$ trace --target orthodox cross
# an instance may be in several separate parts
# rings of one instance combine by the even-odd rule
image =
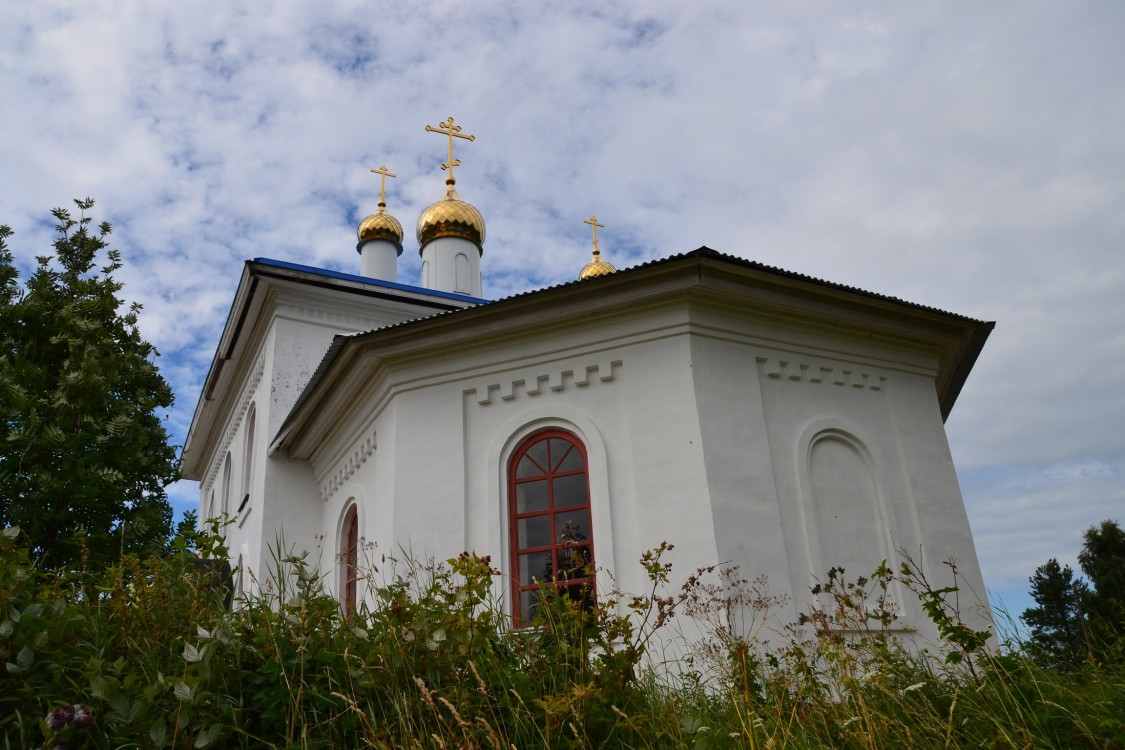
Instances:
[[[385,207],[385,195],[386,197],[385,183],[386,177],[397,178],[397,175],[389,172],[387,167],[385,164],[376,169],[371,169],[370,172],[381,175],[381,184],[379,194],[379,206]]]
[[[592,216],[588,219],[582,222],[591,225],[593,232],[593,247],[595,253],[600,253],[600,250],[598,246],[597,233],[597,228],[600,227],[604,228],[606,225],[598,223],[596,216]]]
[[[445,134],[448,138],[448,162],[441,165],[442,169],[448,170],[446,182],[451,185],[454,183],[453,167],[462,165],[460,161],[453,158],[453,141],[454,137],[465,139],[469,141],[475,141],[475,136],[471,135],[466,135],[461,133],[462,127],[454,124],[454,120],[451,115],[445,122],[440,123],[436,128],[428,125],[425,126],[425,131]]]

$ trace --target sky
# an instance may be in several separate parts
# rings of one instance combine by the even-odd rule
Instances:
[[[590,215],[598,215],[603,256],[619,268],[704,246],[778,267],[990,321],[994,330],[946,425],[989,594],[1015,616],[1029,605],[1027,577],[1051,556],[1075,568],[1083,530],[1107,518],[1125,519],[1125,4],[1117,2],[759,2],[643,0],[520,4],[490,0],[396,3],[209,0],[182,2],[17,0],[0,5],[0,221],[17,231],[10,244],[25,275],[53,239],[50,209],[90,195],[123,257],[124,296],[142,304],[141,331],[161,351],[160,367],[177,394],[166,423],[176,443],[183,442],[245,259],[262,256],[358,273],[355,228],[375,208],[378,179],[368,169],[388,165],[388,209],[408,229],[398,279],[415,284],[421,270],[412,228],[422,209],[442,196],[446,140],[423,129],[451,117],[477,140],[456,143],[458,191],[485,216],[484,296],[495,298],[572,279],[590,257]],[[169,490],[177,512],[197,505],[196,484],[182,481]]]

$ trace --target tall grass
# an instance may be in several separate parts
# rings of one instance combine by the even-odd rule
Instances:
[[[834,568],[816,590],[821,604],[798,623],[777,624],[782,601],[768,594],[767,581],[748,581],[735,570],[699,570],[673,591],[662,544],[640,560],[652,587],[642,593],[600,592],[598,607],[585,609],[564,597],[546,598],[532,628],[514,629],[493,595],[496,572],[488,559],[467,553],[445,562],[380,561],[383,572],[369,571],[367,603],[345,619],[306,559],[277,547],[274,576],[229,609],[211,561],[225,558],[220,536],[210,533],[179,542],[165,560],[131,560],[98,575],[37,570],[13,529],[0,536],[0,655],[8,665],[0,678],[0,733],[7,748],[542,748],[952,748],[1125,747],[1125,682],[1115,666],[1093,664],[1076,676],[1041,670],[1014,642],[997,649],[989,634],[971,631],[946,605],[951,589],[933,590],[915,568],[882,569],[851,582]],[[881,596],[893,580],[913,591],[943,637],[941,647],[926,652],[900,640],[892,609]],[[680,625],[699,634],[672,665],[655,666]]]

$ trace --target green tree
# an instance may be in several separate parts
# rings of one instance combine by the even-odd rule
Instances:
[[[1095,647],[1103,661],[1120,663],[1125,657],[1125,533],[1116,521],[1107,520],[1086,530],[1083,547],[1078,556],[1078,561],[1092,588],[1086,606],[1090,630]]]
[[[53,257],[43,255],[23,288],[7,241],[13,231],[0,226],[0,525],[19,525],[28,534],[35,552],[47,566],[79,566],[86,554],[92,567],[104,565],[127,553],[142,555],[163,549],[171,530],[171,510],[164,489],[178,474],[175,450],[157,412],[172,405],[174,394],[155,366],[156,348],[142,339],[137,325],[139,304],[126,305],[118,295],[123,285],[112,275],[122,267],[119,254],[107,246],[108,222],[94,229],[88,213],[92,199],[75,201],[80,213],[76,220],[65,208],[52,211],[57,223]]]
[[[1084,531],[1082,549],[1078,555],[1079,565],[1088,582],[1076,579],[1069,566],[1062,566],[1053,558],[1038,568],[1030,579],[1032,596],[1038,606],[1025,610],[1021,618],[1029,627],[1031,652],[1042,664],[1068,671],[1076,670],[1092,656],[1103,664],[1125,666],[1125,533],[1116,521],[1107,520]]]
[[[1087,644],[1083,611],[1083,602],[1088,592],[1082,581],[1076,580],[1070,566],[1062,566],[1053,558],[1037,568],[1030,580],[1032,597],[1038,606],[1025,610],[1021,618],[1030,629],[1029,643],[1033,656],[1043,664],[1068,672],[1077,671],[1087,660]]]

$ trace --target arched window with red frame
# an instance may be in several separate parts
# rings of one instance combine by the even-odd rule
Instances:
[[[576,437],[562,430],[552,430],[535,434],[522,443],[513,454],[509,466],[509,518],[512,577],[513,614],[516,625],[527,625],[533,620],[540,596],[546,590],[553,590],[591,607],[594,600],[594,558],[586,448]]]
[[[359,533],[358,513],[356,506],[352,505],[346,513],[341,536],[341,587],[343,612],[345,616],[353,615],[357,604],[357,584],[359,576],[358,567]]]

